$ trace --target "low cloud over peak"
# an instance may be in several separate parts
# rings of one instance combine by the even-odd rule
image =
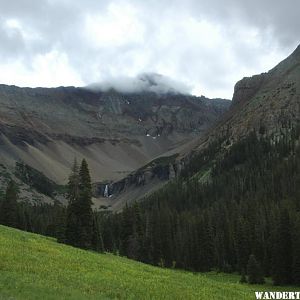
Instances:
[[[167,76],[155,73],[142,73],[134,77],[128,77],[124,76],[120,77],[113,77],[109,78],[104,81],[98,83],[94,83],[86,87],[89,89],[94,90],[104,91],[105,92],[113,89],[119,92],[126,93],[152,92],[159,94],[175,93],[186,94],[191,94],[191,87],[181,82],[172,79]]]
[[[300,20],[299,16],[300,0],[279,1],[269,0],[212,0],[158,1],[118,0],[8,0],[0,0],[0,83],[34,87],[39,86],[50,87],[66,85],[85,86],[93,82],[111,83],[112,78],[119,78],[115,84],[120,89],[139,89],[143,87],[158,92],[163,92],[171,87],[177,91],[186,91],[186,87],[171,82],[164,78],[155,86],[143,81],[137,74],[151,71],[188,84],[195,95],[205,95],[211,98],[231,98],[234,85],[241,78],[266,71],[274,66],[292,52],[299,42]],[[124,87],[125,83],[129,84],[130,88]]]

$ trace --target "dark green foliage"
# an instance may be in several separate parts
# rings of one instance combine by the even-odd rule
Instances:
[[[298,144],[300,129],[296,127],[289,130],[279,138],[260,138],[254,133],[230,147],[231,142],[225,139],[212,143],[205,151],[194,155],[183,171],[182,175],[170,182],[163,188],[148,197],[141,203],[125,207],[123,212],[116,214],[108,212],[93,213],[91,209],[91,183],[86,162],[82,162],[80,170],[75,166],[69,179],[68,192],[69,205],[67,209],[66,240],[69,244],[98,251],[108,251],[148,263],[165,267],[173,267],[195,271],[207,271],[215,269],[227,272],[239,272],[243,274],[248,267],[249,282],[261,283],[264,276],[272,276],[275,284],[300,284],[300,214],[300,148]],[[19,211],[24,229],[34,231],[38,228],[41,233],[46,233],[45,224],[51,225],[48,234],[58,236],[57,225],[60,221],[56,214],[63,213],[61,208],[49,209],[49,220],[45,220],[48,216],[40,206],[30,210],[24,207]],[[209,173],[209,180],[202,180],[203,173]]]
[[[254,255],[252,255],[254,254],[250,255],[249,260],[247,265],[248,283],[253,284],[262,284],[265,282],[264,279],[262,270],[260,265],[257,261]]]
[[[13,182],[9,183],[4,199],[0,203],[0,218],[1,224],[19,228],[24,230],[42,234],[52,236],[57,238],[58,242],[65,243],[86,249],[92,249],[96,251],[104,251],[104,247],[103,243],[102,234],[100,227],[101,220],[92,210],[92,189],[90,176],[87,163],[84,159],[79,170],[75,160],[69,179],[67,196],[69,201],[67,209],[58,202],[56,200],[53,205],[46,204],[36,205],[32,205],[29,203],[17,203],[17,188]]]
[[[57,237],[59,241],[64,242],[64,237],[65,229],[64,231],[65,217],[65,208],[57,202],[53,205],[48,204],[34,205],[29,203],[21,202],[18,203],[15,199],[17,199],[17,187],[13,182],[9,182],[7,189],[7,196],[0,200],[0,224],[18,228],[23,230],[50,236]]]
[[[92,233],[91,244],[91,249],[98,252],[104,252],[104,248],[102,236],[100,230],[100,228],[98,218],[95,214],[93,217]]]
[[[20,162],[16,162],[15,171],[15,175],[22,180],[22,181],[38,191],[39,192],[46,195],[50,197],[53,197],[54,193],[59,189],[59,186],[48,178],[41,172],[25,164]]]
[[[4,200],[0,206],[1,211],[0,212],[0,218],[1,224],[12,227],[18,227],[19,222],[18,217],[18,213],[17,196],[18,198],[16,184],[12,181],[11,180],[8,184],[4,198]]]
[[[204,149],[201,154],[202,155],[194,154],[189,162],[181,172],[181,176],[184,178],[188,178],[190,177],[201,170],[201,169],[206,167],[207,165],[211,165],[213,161],[218,153],[220,151],[223,140],[218,140],[216,141],[211,143],[208,148]]]
[[[246,273],[245,270],[243,270],[241,276],[240,283],[247,283]]]
[[[196,271],[208,271],[214,268],[227,272],[246,270],[250,254],[255,255],[256,282],[263,282],[263,275],[272,275],[276,284],[278,274],[286,279],[280,279],[280,284],[297,283],[299,276],[299,245],[296,238],[299,234],[290,218],[280,216],[285,210],[290,214],[300,210],[299,198],[300,194],[300,150],[291,139],[299,139],[299,130],[292,129],[289,136],[275,141],[271,139],[259,139],[255,133],[251,133],[248,137],[236,143],[226,151],[220,151],[222,144],[229,145],[225,140],[211,144],[204,152],[194,156],[183,172],[182,176],[169,183],[162,189],[148,197],[143,203],[124,209],[123,213],[115,215],[107,215],[103,220],[101,227],[105,249],[113,252],[117,248],[124,255],[160,266],[172,267],[175,261],[176,267]],[[200,181],[197,172],[204,169],[211,169],[210,181]],[[136,218],[134,211],[138,206],[141,232],[137,237],[135,226]],[[258,260],[262,265],[258,265]]]
[[[58,242],[63,243],[67,242],[66,241],[66,209],[62,208],[61,204],[56,201],[55,200],[54,207],[54,211],[56,211],[54,222],[54,232],[53,236],[55,236],[56,237]]]
[[[280,211],[279,219],[274,238],[273,265],[273,277],[275,285],[289,284],[292,280],[292,267],[293,257],[291,229],[290,218],[287,209]]]
[[[250,234],[249,225],[245,219],[239,218],[237,222],[237,225],[235,237],[235,243],[237,259],[237,265],[239,270],[245,270],[247,265],[250,253],[250,238],[249,240]]]
[[[66,243],[78,247],[85,249],[94,249],[98,251],[103,251],[103,244],[98,222],[93,215],[92,206],[92,191],[91,180],[88,167],[87,162],[83,159],[79,170],[75,159],[75,161],[70,176],[69,176],[67,197],[69,201],[67,209],[67,216],[65,238]]]
[[[299,286],[300,286],[300,218],[299,214],[296,219],[296,223],[294,229],[293,257],[292,273],[293,279],[293,283]]]
[[[91,248],[92,235],[93,223],[92,199],[92,191],[91,180],[87,163],[85,159],[83,159],[81,165],[79,172],[79,196],[77,204],[78,213],[77,215],[79,226],[79,230],[78,243],[79,247],[87,249]]]
[[[67,198],[69,202],[68,203],[67,210],[66,231],[65,235],[66,243],[72,245],[77,246],[77,242],[79,231],[79,226],[80,226],[77,215],[79,214],[78,204],[79,194],[79,168],[75,159],[72,169],[71,174],[70,174],[67,187],[68,187]]]

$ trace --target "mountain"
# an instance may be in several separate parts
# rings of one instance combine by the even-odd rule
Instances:
[[[149,177],[153,178],[153,167],[160,172],[160,176],[167,174],[167,179],[171,179],[179,174],[186,164],[192,164],[192,157],[196,154],[206,150],[213,143],[220,140],[224,141],[220,150],[219,156],[237,142],[248,136],[250,132],[255,131],[262,138],[270,137],[274,141],[278,140],[290,132],[292,127],[297,125],[300,119],[300,45],[296,50],[288,57],[268,72],[250,77],[246,77],[241,80],[235,85],[233,98],[231,107],[221,117],[219,121],[203,134],[187,142],[177,151],[170,151],[165,154],[165,161],[160,160],[159,164],[153,162]],[[123,194],[116,196],[115,200],[122,203],[128,199],[137,200],[147,194],[151,194],[157,187],[161,187],[166,183],[160,181],[155,183],[155,189],[147,190],[141,194],[137,188],[132,194],[130,190]],[[148,180],[147,189],[151,186],[153,180]],[[118,202],[113,204],[118,208]]]
[[[221,115],[219,122],[217,122],[202,134],[197,135],[194,139],[188,140],[179,148],[167,152],[160,158],[158,162],[154,161],[139,172],[135,172],[129,176],[121,180],[110,183],[110,192],[115,194],[114,198],[109,201],[103,200],[101,203],[105,205],[111,205],[116,209],[122,208],[123,204],[128,201],[135,201],[153,192],[157,189],[163,186],[166,182],[158,179],[171,179],[178,175],[195,154],[205,149],[212,143],[219,140],[226,140],[226,145],[222,146],[223,151],[241,139],[249,135],[250,131],[255,131],[262,137],[272,137],[275,141],[290,131],[292,126],[296,125],[300,119],[300,45],[291,55],[268,72],[262,74],[244,78],[235,85],[231,108]],[[105,184],[96,185],[100,194],[103,194]],[[134,188],[128,188],[128,182],[133,182]]]
[[[249,273],[249,264],[254,262],[261,284],[264,276],[271,277],[275,285],[300,285],[300,109],[300,46],[290,56],[267,73],[243,79],[236,84],[232,107],[224,115],[219,122],[202,136],[186,144],[171,162],[178,170],[175,178],[153,193],[145,197],[143,201],[124,208],[121,213],[102,218],[101,229],[106,251],[119,251],[122,255],[151,264],[172,267],[175,261],[177,268],[200,272],[206,272],[215,269],[226,272]]]
[[[293,125],[297,124],[300,120],[300,44],[291,55],[268,72],[250,77],[246,77],[241,80],[235,85],[232,106],[230,110],[217,125],[213,130],[208,133],[210,142],[215,138],[219,138],[226,135],[232,143],[237,140],[248,135],[250,131],[254,130],[262,136],[280,136]]]
[[[163,153],[124,177],[111,182],[103,181],[94,184],[94,194],[105,195],[108,202],[116,205],[117,212],[105,209],[96,211],[90,216],[93,221],[89,249],[100,249],[156,266],[183,269],[195,272],[207,272],[213,270],[229,273],[236,272],[251,283],[263,284],[266,277],[271,277],[275,285],[300,285],[300,125],[299,114],[300,56],[298,47],[289,57],[267,73],[243,79],[236,84],[232,107],[209,129],[196,136],[182,125],[164,126],[155,132],[143,131],[143,137],[157,142],[162,137],[186,132],[190,138],[180,144],[172,145]],[[56,237],[63,242],[67,242],[65,226],[67,220],[73,221],[65,207],[56,202],[52,205],[33,206],[28,203],[17,203],[14,188],[8,190],[2,218],[6,221],[10,206],[19,217],[18,228]],[[22,175],[24,181],[34,183],[34,187],[51,196],[54,190],[64,189],[31,166],[18,163],[16,177]],[[143,130],[150,129],[143,124],[153,124],[157,119],[143,116],[140,108],[135,124],[141,124]],[[127,120],[129,113],[115,108],[101,111],[101,118],[109,113]],[[130,140],[128,127],[122,126],[120,131],[113,130],[119,143],[124,136]],[[188,124],[196,110],[190,98],[183,103],[193,108],[185,120]],[[127,201],[142,198],[143,200],[122,207]],[[184,95],[172,95],[172,103],[176,103],[175,99],[182,99]],[[40,135],[57,140],[47,132]],[[122,108],[132,103],[127,97]],[[203,98],[200,107],[207,107]],[[175,117],[179,117],[180,110],[175,112]],[[162,112],[158,110],[158,120]]]
[[[103,182],[119,181],[169,150],[179,148],[188,141],[202,134],[217,121],[222,114],[227,110],[231,102],[226,100],[218,99],[210,99],[168,92],[161,94],[154,92],[144,91],[128,93],[121,93],[111,88],[105,92],[88,88],[63,87],[57,88],[21,88],[13,86],[0,85],[0,154],[2,173],[14,170],[16,161],[27,165],[31,171],[37,174],[32,168],[46,176],[49,180],[59,184],[65,184],[74,159],[86,158],[90,166],[93,182]]]

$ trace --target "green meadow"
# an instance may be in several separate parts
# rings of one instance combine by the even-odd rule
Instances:
[[[255,299],[254,291],[292,291],[297,289],[292,287],[274,287],[269,283],[262,286],[253,286],[245,284],[238,284],[239,276],[230,274],[218,274],[213,272],[202,274],[196,274],[189,272],[159,268],[147,265],[110,254],[101,254],[85,251],[61,244],[56,243],[54,239],[13,229],[8,227],[0,226],[0,299],[23,299],[147,299],[247,299]]]

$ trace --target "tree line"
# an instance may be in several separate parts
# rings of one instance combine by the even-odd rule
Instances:
[[[225,272],[240,272],[242,282],[246,280],[250,283],[264,283],[264,276],[271,276],[275,284],[281,285],[288,284],[300,285],[300,148],[298,144],[300,133],[299,127],[291,127],[284,132],[281,137],[264,138],[255,132],[230,147],[224,152],[219,151],[230,142],[225,139],[212,143],[205,151],[195,155],[180,176],[141,202],[125,207],[121,213],[97,212],[92,210],[91,191],[91,181],[86,161],[83,160],[79,169],[75,161],[69,180],[67,196],[69,203],[66,209],[57,203],[50,207],[27,207],[9,199],[16,199],[13,184],[9,184],[1,207],[0,219],[2,224],[54,236],[61,242],[86,249],[111,252],[147,263],[164,267],[178,268],[198,272],[217,270]],[[10,218],[18,221],[22,214],[20,210],[24,212],[23,223],[6,222]],[[37,221],[37,214],[42,221],[39,228]]]
[[[215,269],[226,272],[236,272],[246,275],[250,283],[262,283],[264,276],[271,276],[276,285],[292,284],[300,285],[300,152],[298,144],[300,129],[296,127],[290,129],[279,138],[263,138],[253,131],[249,136],[233,145],[222,155],[219,151],[227,141],[223,140],[212,144],[205,151],[193,157],[181,176],[140,203],[125,208],[121,214],[101,215],[100,222],[105,251],[115,252],[151,264],[203,272]]]
[[[28,203],[18,202],[18,186],[11,180],[8,184],[0,206],[0,223],[4,225],[17,228],[28,231],[51,236],[56,237],[59,242],[65,243],[76,247],[98,251],[103,251],[103,246],[96,214],[92,209],[92,186],[87,161],[83,159],[79,168],[76,159],[74,162],[70,176],[68,181],[66,197],[68,200],[68,204],[66,208],[56,200],[53,205],[48,204],[36,205]]]

